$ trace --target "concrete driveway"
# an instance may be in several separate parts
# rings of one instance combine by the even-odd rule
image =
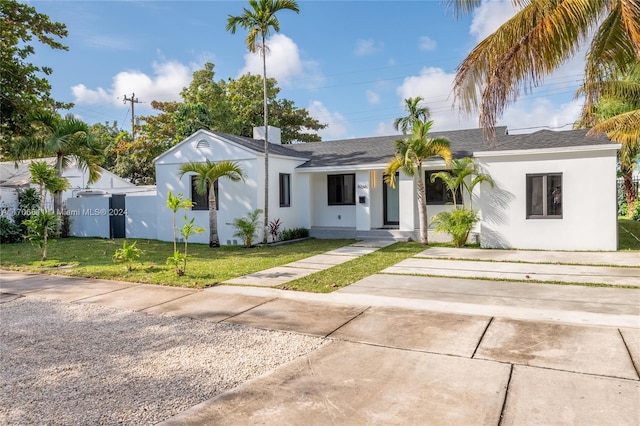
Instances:
[[[496,315],[475,315],[434,312],[429,310],[357,303],[348,296],[339,303],[328,295],[302,295],[296,298],[292,292],[258,288],[265,295],[245,294],[250,289],[223,287],[201,291],[104,281],[72,279],[2,272],[2,292],[74,303],[89,303],[143,312],[153,315],[185,316],[213,323],[221,322],[321,336],[330,341],[320,349],[166,420],[165,425],[199,424],[460,424],[588,424],[635,425],[639,423],[640,378],[636,366],[640,365],[640,327],[610,327],[517,319]]]

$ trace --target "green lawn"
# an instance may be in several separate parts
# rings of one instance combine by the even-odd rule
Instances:
[[[325,293],[334,291],[376,273],[390,266],[425,250],[426,247],[417,242],[399,242],[392,245],[320,272],[293,281],[285,284],[283,288],[294,290]]]
[[[122,247],[122,240],[110,240],[90,238],[64,238],[50,245],[48,260],[43,263],[39,261],[39,250],[29,243],[3,244],[0,248],[0,268],[83,277],[110,279],[185,287],[204,288],[237,277],[302,259],[353,243],[353,240],[321,240],[311,239],[295,243],[247,249],[235,246],[227,246],[213,249],[201,244],[189,244],[190,255],[186,276],[178,277],[165,261],[173,252],[172,243],[152,240],[138,240],[137,244],[145,253],[133,272],[128,272],[125,266],[113,263],[112,256],[116,249]],[[415,241],[395,244],[337,266],[285,284],[283,288],[293,290],[315,292],[331,292],[378,272],[402,260],[413,256],[426,248]],[[640,250],[640,222],[619,218],[619,250]]]
[[[619,218],[618,223],[618,250],[640,250],[640,222],[628,219]]]
[[[113,264],[112,257],[115,250],[122,247],[122,240],[112,240],[89,238],[64,238],[57,241],[49,247],[48,259],[44,263],[40,262],[39,250],[29,243],[3,244],[0,248],[0,268],[8,269],[83,277],[98,278],[186,287],[205,288],[232,278],[277,266],[354,243],[354,240],[319,240],[311,239],[293,243],[265,247],[243,248],[238,246],[214,248],[201,244],[189,244],[189,257],[186,276],[178,277],[166,263],[166,259],[173,253],[173,243],[150,240],[137,240],[137,247],[143,250],[145,254],[135,266],[135,270],[129,273],[122,264]]]

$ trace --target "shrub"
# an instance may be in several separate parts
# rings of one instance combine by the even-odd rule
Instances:
[[[634,210],[632,214],[631,215],[631,219],[636,221],[640,221],[640,199],[636,199],[635,203],[634,204]]]
[[[14,243],[18,242],[22,240],[22,232],[21,227],[11,220],[5,217],[0,217],[0,244]]]
[[[280,234],[280,228],[282,224],[282,223],[279,218],[278,218],[271,220],[268,225],[268,232],[271,237],[272,242],[277,242],[279,238]]]
[[[309,235],[309,230],[305,228],[295,228],[293,229],[285,229],[281,232],[280,237],[282,241],[286,241],[303,238],[307,238]]]
[[[234,236],[243,239],[245,247],[251,247],[254,239],[257,235],[259,218],[263,211],[261,209],[257,209],[252,212],[248,213],[246,217],[238,218],[234,219],[232,222],[226,224],[234,226],[235,231]]]
[[[38,192],[35,188],[28,188],[27,190],[18,190],[18,209],[13,218],[15,224],[19,226],[21,230],[21,234],[25,235],[28,233],[28,229],[24,222],[24,221],[29,219],[40,210],[40,200]]]
[[[133,271],[133,262],[139,258],[144,254],[143,250],[136,247],[136,241],[130,244],[128,244],[125,239],[122,248],[116,250],[112,258],[114,262],[121,263],[125,263],[128,271]]]
[[[436,232],[448,233],[452,236],[454,245],[457,247],[463,247],[467,240],[470,232],[472,228],[479,219],[478,212],[475,210],[461,209],[456,209],[449,211],[441,212],[432,217],[432,221]]]

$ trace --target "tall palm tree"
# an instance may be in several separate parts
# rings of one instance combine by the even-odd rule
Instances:
[[[244,7],[242,14],[238,16],[229,15],[227,23],[226,30],[234,34],[239,26],[249,31],[246,40],[247,47],[252,54],[259,50],[262,56],[263,64],[263,105],[265,136],[264,140],[265,162],[264,213],[263,242],[267,243],[267,229],[269,214],[269,186],[268,135],[268,105],[266,59],[267,50],[266,37],[270,34],[272,29],[276,32],[280,32],[280,25],[275,13],[281,10],[289,10],[299,13],[298,3],[294,0],[249,0],[250,9]]]
[[[575,127],[592,129],[590,133],[606,133],[611,140],[622,144],[618,157],[620,169],[623,180],[623,189],[629,210],[629,214],[633,213],[637,196],[633,184],[633,172],[636,168],[640,149],[640,122],[640,62],[637,61],[626,73],[620,74],[609,80],[583,85],[577,92],[578,96],[588,91],[599,94],[593,103],[584,105],[581,117]]]
[[[405,109],[408,113],[407,116],[396,118],[393,123],[394,129],[399,130],[405,135],[411,130],[415,122],[420,121],[425,122],[429,120],[430,116],[430,112],[429,108],[425,106],[421,107],[417,105],[425,99],[419,96],[418,97],[405,99]]]
[[[194,173],[196,177],[195,180],[195,188],[198,193],[203,195],[209,192],[208,202],[209,212],[209,247],[219,247],[220,245],[217,227],[217,219],[216,200],[214,188],[215,182],[221,178],[226,178],[232,181],[237,181],[244,180],[243,171],[237,163],[228,160],[217,162],[207,160],[203,163],[199,162],[191,162],[183,164],[180,168],[180,177],[187,173]]]
[[[454,100],[466,112],[480,111],[479,124],[487,130],[490,137],[495,139],[495,124],[508,104],[516,100],[521,89],[539,85],[543,78],[576,53],[580,42],[586,38],[592,29],[597,28],[587,52],[584,80],[586,84],[606,80],[610,73],[623,72],[640,58],[640,3],[636,0],[511,0],[518,12],[493,33],[478,44],[458,67],[454,84]],[[459,13],[469,13],[482,0],[446,0]],[[631,127],[640,128],[640,114],[633,114],[628,117]],[[598,93],[590,90],[586,92],[587,105],[593,102]]]
[[[423,169],[424,162],[435,157],[442,157],[448,166],[451,160],[450,141],[445,138],[428,138],[428,133],[434,121],[423,122],[417,120],[413,126],[411,136],[396,141],[396,154],[394,159],[390,161],[385,170],[385,180],[391,187],[395,188],[395,174],[400,169],[409,176],[413,176],[416,181],[416,194],[418,205],[420,241],[424,245],[428,244],[428,223],[426,197],[426,189],[424,181],[425,175]]]
[[[72,161],[76,162],[77,167],[88,172],[88,183],[93,183],[100,177],[101,169],[100,165],[103,158],[103,151],[100,145],[92,136],[87,124],[70,115],[63,118],[58,114],[50,112],[42,112],[32,117],[32,124],[38,128],[36,135],[32,139],[24,140],[20,155],[20,159],[56,156],[56,174],[61,178],[63,171],[69,167]],[[58,213],[62,210],[62,190],[54,193],[54,211]]]

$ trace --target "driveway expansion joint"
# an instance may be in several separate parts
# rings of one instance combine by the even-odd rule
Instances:
[[[510,386],[513,374],[514,366],[512,363],[510,367],[509,375],[505,389],[505,392],[502,406],[497,426],[501,426],[506,411],[507,405],[507,401],[508,399]]]
[[[476,346],[470,358],[474,359],[476,353],[481,344],[483,339],[494,319],[494,317],[491,317],[488,322],[480,337]]]
[[[632,355],[629,347],[627,342],[624,337],[621,330],[619,329],[618,328],[618,332],[621,338],[629,356],[631,363],[632,364],[637,376],[638,376],[638,380],[640,380],[640,373]]]

